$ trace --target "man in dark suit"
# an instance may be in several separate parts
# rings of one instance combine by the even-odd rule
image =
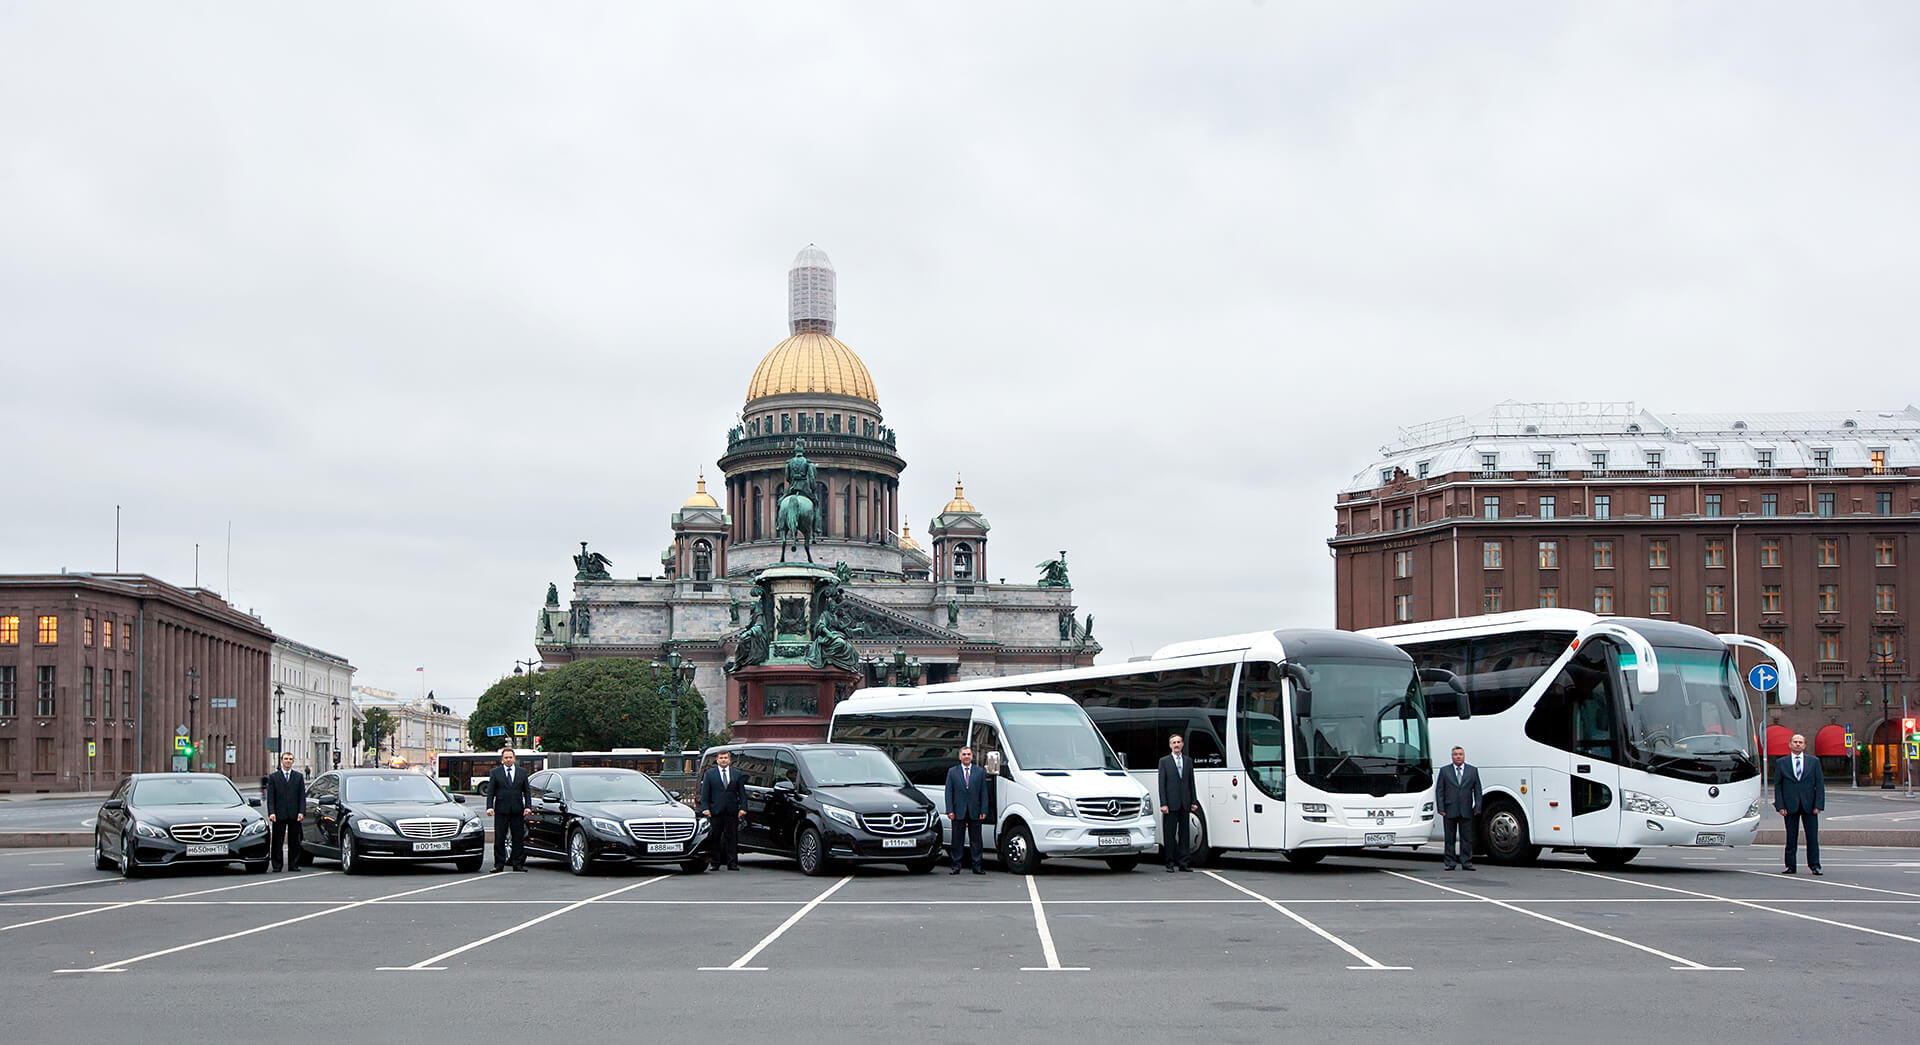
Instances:
[[[701,780],[698,801],[699,814],[711,823],[710,849],[712,870],[718,870],[723,864],[730,870],[738,871],[738,834],[740,822],[746,817],[744,782],[741,772],[732,769],[730,752],[722,751],[716,755],[714,767],[707,770]]]
[[[1474,822],[1481,809],[1482,791],[1477,769],[1466,763],[1463,748],[1455,746],[1451,751],[1452,764],[1438,769],[1436,787],[1436,810],[1443,819],[1444,831],[1443,868],[1452,871],[1457,866],[1473,872]]]
[[[265,803],[271,828],[271,861],[274,871],[283,869],[282,853],[285,848],[284,870],[291,872],[300,869],[304,856],[301,834],[304,817],[305,785],[303,776],[292,768],[294,760],[291,753],[282,753],[280,760],[280,769],[269,774],[266,784]]]
[[[1169,739],[1170,754],[1162,758],[1158,765],[1158,791],[1163,819],[1162,847],[1166,872],[1191,871],[1191,814],[1199,811],[1191,759],[1184,755],[1184,738],[1176,732]]]
[[[992,815],[993,793],[991,777],[984,769],[973,766],[972,748],[962,748],[959,753],[959,764],[950,768],[945,785],[946,815],[951,822],[952,842],[952,862],[950,875],[960,875],[964,849],[970,856],[973,874],[982,874],[983,827]]]
[[[489,775],[486,815],[495,817],[495,831],[492,874],[508,870],[507,855],[507,837],[511,834],[512,850],[511,871],[525,872],[526,814],[530,807],[530,791],[527,773],[516,765],[515,752],[509,746],[500,752],[501,763]]]
[[[1807,843],[1807,862],[1814,876],[1822,876],[1818,838],[1818,816],[1825,804],[1824,776],[1818,758],[1805,754],[1805,735],[1793,734],[1789,744],[1790,754],[1780,758],[1775,766],[1774,805],[1785,821],[1786,839],[1784,874],[1797,874],[1798,831],[1804,824]]]

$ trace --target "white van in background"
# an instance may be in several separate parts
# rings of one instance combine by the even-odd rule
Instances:
[[[946,776],[962,747],[972,747],[976,763],[995,776],[994,822],[984,831],[984,846],[997,852],[1010,873],[1033,874],[1042,859],[1084,857],[1103,859],[1116,871],[1132,870],[1144,852],[1157,850],[1156,806],[1146,788],[1131,777],[1080,705],[1058,694],[1017,692],[950,693],[924,688],[881,687],[857,690],[837,703],[828,735],[831,742],[869,744],[884,750],[941,812],[945,843],[952,845],[952,824],[944,821]]]

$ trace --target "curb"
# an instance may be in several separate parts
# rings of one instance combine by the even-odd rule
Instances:
[[[1920,847],[1920,830],[1821,830],[1819,839],[1823,845],[1838,846],[1897,847]],[[1757,834],[1754,845],[1784,846],[1786,842],[1785,829],[1762,829]]]
[[[94,841],[93,832],[0,832],[0,848],[39,848],[90,847]]]

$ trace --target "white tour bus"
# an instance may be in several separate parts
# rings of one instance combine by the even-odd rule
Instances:
[[[1083,707],[1151,796],[1157,818],[1157,768],[1172,733],[1181,732],[1193,763],[1201,813],[1192,817],[1193,858],[1200,863],[1219,850],[1278,851],[1299,865],[1315,863],[1331,849],[1420,845],[1428,841],[1433,819],[1431,761],[1422,689],[1410,658],[1387,643],[1350,633],[1319,629],[1285,629],[1172,644],[1130,663],[940,684],[941,691],[1012,689],[1061,693]],[[1430,677],[1445,684],[1444,672]]]
[[[1484,795],[1478,847],[1496,862],[1530,863],[1543,849],[1581,850],[1603,866],[1621,866],[1647,846],[1726,846],[1751,844],[1759,826],[1763,782],[1756,756],[1756,727],[1731,647],[1757,649],[1777,668],[1780,703],[1795,703],[1796,675],[1784,653],[1764,641],[1741,635],[1719,635],[1671,621],[1609,617],[1569,609],[1541,609],[1372,629],[1365,632],[1406,649],[1420,668],[1452,672],[1459,690],[1427,688],[1436,763],[1458,744],[1480,772]]]
[[[831,742],[869,744],[884,750],[943,814],[943,833],[950,846],[953,828],[944,821],[946,778],[962,747],[972,747],[976,765],[995,775],[995,820],[983,830],[983,847],[998,852],[1009,872],[1032,874],[1041,859],[1072,856],[1103,858],[1114,870],[1132,870],[1143,852],[1155,849],[1154,812],[1143,789],[1126,772],[1082,709],[1053,694],[941,692],[928,688],[882,688],[859,689],[836,703],[829,734]]]

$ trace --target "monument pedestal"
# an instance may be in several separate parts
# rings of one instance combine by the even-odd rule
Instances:
[[[731,724],[733,741],[818,742],[828,740],[828,729],[836,702],[859,686],[859,675],[834,668],[814,668],[805,664],[772,664],[737,669],[730,678],[731,704],[742,716]]]

